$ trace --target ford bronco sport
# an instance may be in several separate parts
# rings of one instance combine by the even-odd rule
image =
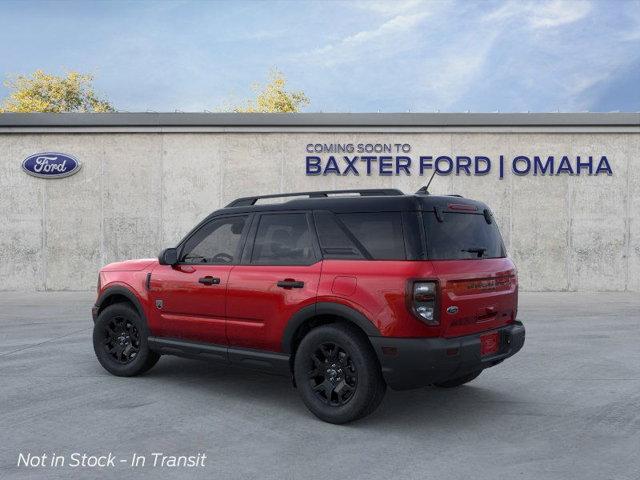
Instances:
[[[208,216],[175,247],[163,250],[158,259],[134,260],[109,264],[99,272],[98,298],[93,308],[95,353],[102,366],[113,375],[132,376],[148,371],[163,353],[210,360],[290,375],[308,409],[323,421],[342,424],[369,415],[380,404],[387,386],[399,390],[425,386],[456,387],[475,379],[482,371],[515,354],[524,345],[525,329],[516,319],[518,291],[516,268],[507,256],[495,219],[486,204],[456,196],[406,195],[395,189],[374,190],[313,192],[241,198]],[[277,197],[285,197],[280,203],[264,203]]]

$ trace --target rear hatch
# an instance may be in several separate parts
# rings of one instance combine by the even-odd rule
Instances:
[[[517,313],[517,278],[515,266],[507,256],[496,222],[488,209],[465,202],[460,204],[448,204],[447,208],[424,212],[423,216],[428,256],[432,263],[439,283],[440,291],[438,311],[443,337],[453,337],[487,331],[503,326],[514,321]]]

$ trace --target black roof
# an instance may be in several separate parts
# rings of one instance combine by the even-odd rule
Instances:
[[[405,194],[398,190],[368,190],[348,191],[360,193],[360,195],[348,195],[340,196],[338,191],[306,192],[278,195],[268,195],[260,197],[245,197],[230,203],[227,207],[212,213],[213,216],[222,213],[241,213],[275,211],[315,210],[325,210],[340,213],[359,212],[402,211],[411,211],[432,210],[436,207],[443,210],[448,210],[451,205],[466,205],[476,207],[480,214],[487,207],[484,203],[456,195],[441,196],[418,194]],[[292,199],[277,203],[256,203],[261,199],[273,199],[281,196]]]

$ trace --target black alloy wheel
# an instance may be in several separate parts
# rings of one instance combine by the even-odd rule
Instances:
[[[134,376],[146,372],[156,364],[160,357],[158,353],[151,350],[148,343],[148,328],[145,321],[133,306],[123,303],[117,303],[105,307],[99,314],[94,327],[93,336],[93,345],[96,356],[101,365],[110,373],[117,376]]]
[[[378,407],[384,396],[386,388],[377,357],[367,336],[356,327],[345,322],[337,323],[316,326],[303,337],[295,352],[293,369],[295,383],[302,400],[310,411],[323,421],[336,424],[342,424],[363,418],[370,414]]]
[[[352,399],[357,387],[358,377],[356,366],[345,348],[333,342],[326,342],[319,345],[317,349],[311,354],[308,376],[312,389],[321,401],[331,406],[343,406]]]
[[[108,354],[112,357],[119,363],[125,365],[133,361],[140,352],[140,333],[134,324],[130,321],[121,316],[116,316],[109,321],[103,330],[104,338],[103,344]]]

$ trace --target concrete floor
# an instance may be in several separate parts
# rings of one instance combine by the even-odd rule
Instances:
[[[500,479],[504,478],[567,479],[639,479],[640,468],[640,294],[599,294],[549,293],[521,294],[520,317],[528,327],[525,347],[517,356],[486,372],[470,385],[449,391],[430,388],[406,392],[389,392],[379,410],[368,419],[346,426],[333,426],[319,421],[309,414],[286,379],[165,356],[147,376],[128,379],[110,376],[98,364],[92,351],[90,309],[92,293],[56,293],[24,294],[0,292],[0,478],[119,478],[124,475],[148,478],[184,478],[353,479]],[[16,467],[19,452],[112,454],[127,459],[133,453],[149,456],[153,451],[177,455],[207,453],[205,468],[130,468],[123,464],[111,469],[34,468]]]

